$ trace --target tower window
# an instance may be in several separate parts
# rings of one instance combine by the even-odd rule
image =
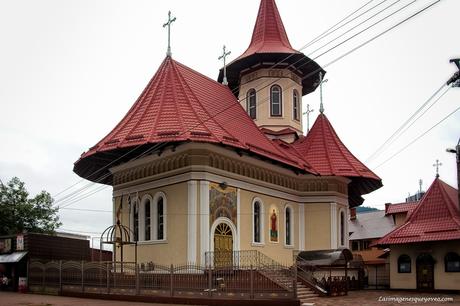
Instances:
[[[292,221],[292,210],[290,207],[286,207],[285,212],[285,242],[287,246],[292,246],[292,234],[293,230]]]
[[[270,113],[271,117],[282,116],[282,91],[280,86],[279,85],[275,85],[271,87],[270,92]]]
[[[343,210],[340,214],[340,245],[343,246],[345,245],[345,216]]]
[[[159,240],[163,240],[164,238],[164,214],[163,197],[159,197],[158,201],[157,202],[157,239]]]
[[[256,119],[256,93],[255,89],[250,89],[247,94],[247,110],[248,114],[252,119]]]
[[[294,90],[293,93],[293,119],[299,121],[300,121],[300,100],[299,95],[297,90]]]

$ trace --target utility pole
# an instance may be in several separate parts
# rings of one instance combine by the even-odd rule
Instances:
[[[457,180],[458,194],[459,206],[460,204],[460,137],[459,140],[455,149],[451,148],[446,149],[447,152],[456,154],[457,172]]]
[[[458,70],[458,71],[453,74],[453,75],[446,83],[448,86],[452,84],[452,87],[460,87],[460,58],[456,58],[458,59],[451,59],[450,62],[455,64],[457,66]]]

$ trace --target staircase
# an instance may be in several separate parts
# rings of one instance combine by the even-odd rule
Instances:
[[[297,282],[297,296],[300,301],[301,305],[314,305],[314,303],[317,299],[320,296],[314,292],[309,288],[304,285],[303,283],[299,282]]]

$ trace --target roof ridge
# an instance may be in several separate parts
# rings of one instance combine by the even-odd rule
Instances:
[[[186,134],[187,130],[186,131],[182,118],[183,120],[183,117],[181,111],[179,111],[179,107],[177,99],[177,94],[176,96],[177,91],[176,90],[176,86],[172,86],[172,89],[174,97],[176,97],[176,99],[174,99],[175,103],[175,107],[177,116],[180,118],[179,122],[183,136]],[[175,73],[175,77],[182,87],[183,87],[183,84],[181,82],[181,76],[176,66],[174,61],[172,61],[172,63],[171,67],[174,71]],[[186,95],[186,99],[188,100],[188,98]]]
[[[157,131],[157,127],[158,123],[160,120],[160,115],[156,115],[154,120],[155,120],[152,126],[149,139],[149,143],[152,139],[154,134],[154,131]],[[158,80],[158,84],[162,83],[166,83],[164,82],[165,78],[165,74],[164,71],[166,68],[167,61],[171,61],[171,59],[170,57],[166,57],[164,61],[164,65],[166,65],[161,69],[163,73],[160,74],[160,79]],[[161,101],[165,100],[164,99],[165,94],[166,90],[166,85],[161,93]],[[163,108],[163,103],[159,103],[158,112],[158,114],[161,114],[162,106]]]

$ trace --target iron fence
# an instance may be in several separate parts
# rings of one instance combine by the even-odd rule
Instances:
[[[61,293],[68,292],[127,295],[191,297],[195,296],[201,298],[278,299],[296,299],[294,269],[278,264],[269,264],[268,260],[259,255],[252,255],[240,253],[238,259],[224,265],[204,265],[191,264],[163,266],[152,263],[135,264],[137,263],[69,261],[59,261],[43,262],[35,260],[31,260],[28,273],[29,281],[29,289],[33,291]],[[257,257],[258,263],[252,260]]]

